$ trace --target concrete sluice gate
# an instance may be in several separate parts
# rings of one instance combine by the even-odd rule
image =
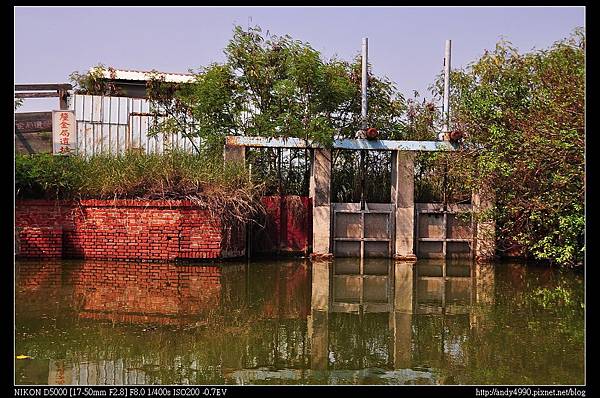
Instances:
[[[381,174],[385,180],[389,175],[389,182],[383,181],[378,187],[367,187],[373,190],[389,189],[389,196],[384,194],[387,203],[371,203],[362,180],[360,197],[336,194],[336,198],[350,198],[354,202],[334,202],[332,192],[332,150],[314,146],[301,139],[270,139],[258,137],[227,137],[224,155],[227,162],[246,162],[247,148],[270,148],[307,149],[310,154],[310,170],[308,188],[308,196],[312,203],[312,222],[306,224],[310,234],[313,259],[328,259],[332,257],[393,258],[404,261],[414,261],[418,258],[449,259],[456,258],[488,258],[494,255],[494,223],[475,223],[473,215],[490,208],[493,202],[484,199],[478,192],[474,192],[470,204],[415,203],[414,165],[417,151],[450,151],[455,149],[448,141],[403,141],[352,139],[334,140],[333,150],[356,151],[361,154],[361,161],[352,165],[353,169],[365,169],[370,166],[364,162],[363,153],[387,151],[391,152],[388,169]]]

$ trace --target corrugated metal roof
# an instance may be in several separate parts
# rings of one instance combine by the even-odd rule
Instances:
[[[102,68],[103,77],[107,79],[120,80],[143,81],[150,80],[151,77],[157,75],[164,78],[166,82],[181,83],[186,83],[194,81],[194,75],[190,74],[170,73],[154,71],[144,71],[128,70],[109,68]],[[97,68],[92,68],[91,71],[97,70]]]

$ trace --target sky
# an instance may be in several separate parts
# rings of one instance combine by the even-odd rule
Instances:
[[[350,61],[360,54],[363,36],[369,39],[369,61],[376,76],[387,76],[409,98],[416,89],[422,96],[430,96],[428,88],[443,68],[445,39],[452,39],[452,69],[461,68],[478,59],[486,49],[492,49],[502,37],[523,52],[547,48],[556,41],[569,36],[575,27],[584,27],[585,7],[15,7],[14,53],[15,57],[15,83],[68,83],[70,74],[75,71],[83,72],[100,63],[119,69],[154,70],[185,73],[213,63],[226,61],[223,50],[231,38],[234,26],[258,26],[274,35],[288,34],[295,39],[307,42],[327,59],[334,57]],[[52,110],[58,107],[58,99],[26,99],[19,112]]]

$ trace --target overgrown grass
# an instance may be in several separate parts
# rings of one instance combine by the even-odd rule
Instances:
[[[110,155],[97,155],[89,158],[75,157],[61,157],[48,154],[17,155],[15,159],[15,186],[17,198],[30,199],[37,198],[58,199],[188,199],[212,211],[225,211],[228,215],[246,220],[260,208],[259,197],[263,187],[251,182],[244,166],[233,164],[224,164],[222,158],[205,155],[194,155],[182,152],[171,152],[163,155],[151,155],[136,153],[129,153],[120,156]]]

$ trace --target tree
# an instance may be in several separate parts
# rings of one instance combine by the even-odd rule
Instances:
[[[308,44],[293,39],[289,36],[277,36],[263,33],[259,26],[245,30],[236,25],[231,40],[225,50],[227,61],[222,64],[213,64],[200,70],[193,84],[180,85],[174,92],[168,92],[167,86],[159,81],[151,83],[149,93],[156,107],[163,109],[169,116],[156,130],[180,130],[185,126],[194,125],[191,134],[202,137],[203,147],[221,150],[226,135],[295,137],[309,139],[324,145],[330,145],[335,137],[353,137],[361,127],[360,112],[360,59],[351,63],[335,59],[324,61],[321,55]],[[402,117],[406,107],[403,99],[389,79],[371,76],[369,80],[369,126],[376,127],[390,138],[402,138],[406,133]]]
[[[76,94],[99,95],[115,96],[121,94],[119,90],[114,83],[111,82],[104,78],[104,71],[108,70],[111,74],[115,72],[114,68],[110,67],[106,68],[103,64],[99,64],[84,74],[77,71],[71,73],[69,77],[74,85],[74,90]]]
[[[486,53],[466,69],[453,71],[451,100],[452,108],[451,123],[455,129],[462,129],[468,136],[463,153],[455,160],[455,169],[460,170],[471,187],[489,186],[495,191],[497,204],[495,214],[499,248],[503,250],[518,248],[524,254],[562,264],[571,264],[582,260],[584,248],[584,164],[585,38],[583,32],[577,29],[570,38],[557,42],[550,49],[521,54],[507,41],[500,41],[494,50]]]

